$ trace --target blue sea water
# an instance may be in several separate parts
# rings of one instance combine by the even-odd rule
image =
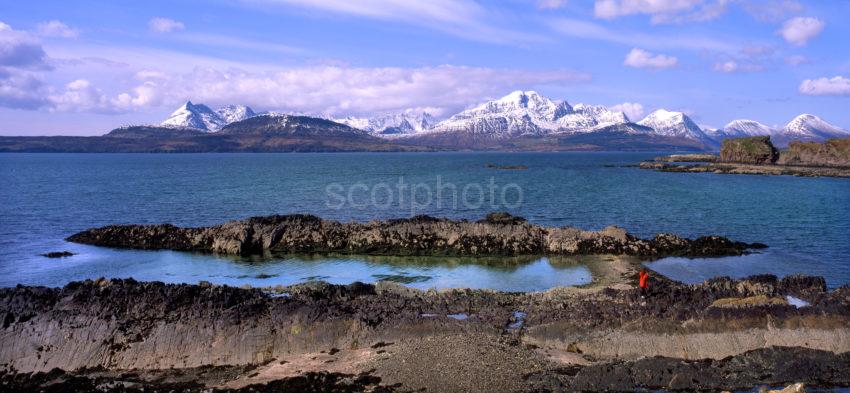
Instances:
[[[510,290],[538,290],[560,285],[576,285],[590,282],[593,260],[540,259],[477,262],[463,259],[362,257],[356,256],[271,256],[250,259],[165,251],[118,250],[67,243],[62,239],[85,228],[121,223],[170,223],[186,226],[203,226],[256,215],[307,213],[330,219],[363,221],[426,214],[444,217],[478,219],[493,210],[507,210],[538,224],[598,229],[616,224],[642,237],[666,231],[690,237],[715,233],[742,241],[767,243],[771,248],[749,256],[712,259],[669,258],[649,263],[655,270],[689,283],[720,275],[739,277],[757,273],[824,275],[831,287],[850,283],[850,179],[667,173],[623,167],[658,154],[644,153],[324,153],[320,154],[0,154],[0,287],[21,284],[58,286],[74,280],[104,276],[180,282],[209,281],[234,285],[266,286],[321,279],[337,283],[391,279],[421,288],[470,287]],[[38,254],[66,249],[79,255],[51,260]],[[486,164],[527,166],[522,170],[489,169]]]

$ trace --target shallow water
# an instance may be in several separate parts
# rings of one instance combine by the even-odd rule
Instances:
[[[697,260],[673,258],[650,263],[653,268],[678,280],[697,282],[719,274],[740,277],[756,273],[824,275],[830,287],[850,283],[850,179],[840,179],[664,173],[621,167],[657,155],[652,153],[360,153],[342,154],[0,154],[0,287],[19,283],[58,286],[73,280],[103,276],[182,282],[208,281],[238,285],[268,286],[321,278],[336,283],[390,279],[420,288],[461,286],[524,291],[589,282],[590,270],[580,262],[561,265],[542,258],[505,267],[428,259],[398,263],[388,259],[356,257],[305,258],[293,256],[245,260],[190,253],[125,251],[70,244],[61,239],[86,228],[117,223],[171,223],[190,226],[209,225],[256,215],[308,213],[331,219],[363,221],[426,214],[444,217],[478,219],[493,210],[507,210],[542,225],[571,225],[593,230],[617,224],[642,237],[666,231],[686,236],[717,234],[743,241],[767,243],[771,247],[761,253],[743,257]],[[479,195],[485,203],[456,204],[450,189],[428,201],[426,190],[451,183],[460,192],[468,187],[467,201],[477,202]],[[50,260],[37,254],[67,249],[80,255]],[[353,190],[351,203],[336,207],[340,190]],[[527,170],[497,170],[485,164],[528,166]],[[497,187],[495,203],[489,203],[490,182]],[[407,192],[395,192],[399,180],[408,185]],[[376,203],[367,203],[375,190]]]

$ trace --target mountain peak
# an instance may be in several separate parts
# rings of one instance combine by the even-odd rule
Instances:
[[[723,127],[722,131],[724,137],[737,137],[760,136],[771,135],[775,132],[772,128],[757,121],[746,119],[738,119],[730,122]]]
[[[403,135],[426,131],[432,127],[434,123],[433,116],[425,111],[420,112],[406,111],[398,113],[392,113],[384,114],[369,118],[362,118],[350,116],[342,119],[338,119],[326,116],[330,120],[363,130],[376,135],[390,136],[391,135]]]
[[[248,118],[256,115],[250,107],[237,105],[229,105],[214,111],[204,104],[195,104],[188,100],[177,109],[165,120],[160,125],[170,127],[192,128],[210,132],[218,130],[228,124]]]
[[[795,135],[807,138],[826,138],[847,136],[850,132],[827,122],[819,117],[811,114],[801,114],[790,121],[782,130],[783,134]]]
[[[636,124],[649,127],[655,130],[655,134],[664,136],[675,137],[680,137],[695,140],[703,143],[707,145],[711,145],[715,143],[692,119],[682,112],[673,111],[669,111],[665,109],[658,109],[650,114]]]

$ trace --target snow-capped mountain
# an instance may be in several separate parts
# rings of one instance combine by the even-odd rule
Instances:
[[[703,132],[697,124],[682,112],[676,112],[660,109],[653,112],[637,123],[650,128],[654,130],[653,134],[662,136],[673,137],[678,137],[698,141],[707,145],[715,144],[714,140]]]
[[[203,104],[194,104],[190,101],[188,101],[172,113],[166,120],[160,124],[164,126],[193,128],[202,130],[213,131],[222,127],[224,122],[220,115],[212,110],[207,106]]]
[[[703,127],[703,131],[710,137],[721,143],[723,139],[731,138],[772,135],[775,133],[775,129],[756,121],[752,120],[738,119],[730,122],[720,129],[711,129]]]
[[[578,104],[572,107],[572,111],[564,114],[556,120],[557,128],[558,131],[580,132],[591,132],[599,128],[612,125],[627,123],[630,121],[624,112],[613,111],[604,106],[596,105]]]
[[[403,113],[385,114],[370,118],[348,117],[339,119],[329,118],[331,120],[381,136],[404,135],[422,132],[431,128],[434,123],[434,118],[427,112],[415,113],[401,112]]]
[[[572,108],[566,103],[559,105],[533,91],[515,91],[499,99],[487,102],[471,109],[465,110],[435,125],[433,132],[463,132],[497,138],[524,135],[539,135],[546,126],[552,124],[559,114],[571,112]]]
[[[227,105],[216,110],[216,112],[222,119],[226,124],[232,123],[238,121],[244,120],[248,118],[253,117],[257,115],[250,107],[242,105]]]
[[[782,129],[777,133],[789,137],[818,138],[827,138],[842,137],[850,135],[850,132],[833,125],[816,116],[809,114],[802,114],[792,120]]]
[[[431,132],[463,132],[495,138],[505,138],[526,135],[539,135],[568,132],[589,132],[598,127],[628,122],[628,118],[621,112],[614,112],[604,107],[579,104],[574,107],[565,101],[557,102],[544,97],[533,91],[515,91],[503,97],[461,112],[435,125]]]
[[[622,112],[602,106],[581,104],[571,105],[566,101],[551,100],[533,91],[515,91],[507,95],[460,112],[438,123],[429,113],[408,111],[371,117],[348,117],[340,119],[329,116],[270,112],[256,113],[248,106],[230,105],[214,110],[205,105],[187,102],[160,124],[167,127],[216,132],[228,125],[266,114],[273,118],[293,116],[333,122],[336,126],[356,129],[365,134],[389,139],[402,138],[413,144],[472,147],[485,145],[490,147],[516,137],[547,137],[580,139],[586,143],[591,137],[597,146],[601,139],[619,138],[620,146],[632,137],[673,146],[683,146],[701,148],[716,148],[724,139],[763,135],[770,136],[775,146],[782,147],[795,140],[816,141],[839,137],[850,137],[850,132],[830,124],[817,116],[805,114],[796,117],[784,127],[771,127],[753,120],[733,120],[720,129],[699,126],[684,113],[658,109],[635,124]],[[322,123],[317,128],[327,128],[332,126]]]
[[[171,127],[177,127],[192,128],[211,132],[216,131],[230,123],[246,119],[256,115],[248,106],[229,105],[218,109],[214,111],[204,104],[194,104],[190,101],[188,101],[172,113],[161,125]]]
[[[751,120],[734,120],[726,125],[723,129],[724,133],[728,135],[732,135],[740,137],[749,136],[759,136],[770,135],[775,132],[772,128],[759,122]]]

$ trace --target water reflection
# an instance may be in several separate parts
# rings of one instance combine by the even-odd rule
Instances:
[[[68,246],[79,255],[61,260],[44,259],[39,267],[17,276],[14,282],[0,278],[0,286],[13,286],[19,283],[31,285],[60,286],[72,281],[98,277],[117,278],[131,277],[143,281],[160,281],[176,283],[196,283],[202,280],[224,285],[263,287],[294,284],[314,280],[322,280],[337,284],[346,284],[357,281],[374,283],[383,280],[398,282],[415,288],[486,288],[505,291],[537,291],[559,286],[585,285],[592,281],[593,257],[487,257],[483,258],[454,257],[375,256],[333,254],[327,255],[284,255],[268,254],[249,257],[164,251],[119,250],[79,245]]]

